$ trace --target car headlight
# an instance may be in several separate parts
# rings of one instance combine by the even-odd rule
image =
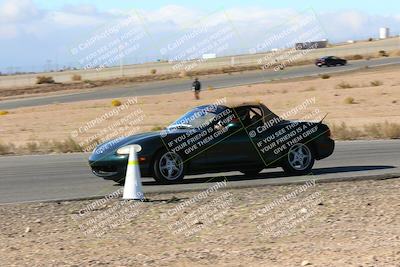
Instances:
[[[136,144],[132,145],[130,145],[119,148],[116,152],[117,154],[122,155],[129,155],[130,149],[133,146],[135,150],[135,152],[139,152],[143,149],[142,148],[140,145]]]

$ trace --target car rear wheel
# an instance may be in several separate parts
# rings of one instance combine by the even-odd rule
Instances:
[[[287,174],[292,175],[303,175],[308,174],[311,170],[314,164],[315,160],[314,156],[310,148],[306,145],[301,143],[297,143],[290,147],[288,152],[283,161],[283,165],[282,167]]]
[[[153,165],[153,176],[156,181],[160,183],[167,184],[177,183],[183,180],[184,176],[185,166],[184,162],[181,156],[175,152],[171,152],[163,150],[158,153],[155,158]]]

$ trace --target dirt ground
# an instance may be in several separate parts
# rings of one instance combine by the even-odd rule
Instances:
[[[368,123],[400,122],[400,84],[399,67],[386,67],[381,69],[367,69],[357,72],[345,74],[334,74],[328,79],[323,79],[319,77],[276,82],[234,87],[221,90],[213,90],[213,88],[204,88],[201,94],[201,100],[195,101],[191,92],[175,93],[162,95],[137,97],[135,104],[104,120],[89,127],[85,127],[92,121],[117,108],[111,106],[111,99],[51,105],[10,110],[9,114],[0,116],[0,144],[12,143],[18,146],[33,142],[43,142],[51,140],[64,140],[71,136],[80,143],[87,143],[93,139],[104,141],[112,138],[104,132],[113,132],[118,136],[126,134],[126,123],[117,125],[111,130],[103,131],[111,125],[116,124],[130,114],[137,119],[137,110],[141,115],[141,119],[130,126],[129,133],[140,132],[159,129],[167,125],[189,110],[196,106],[213,103],[224,98],[229,102],[248,101],[261,101],[277,114],[282,114],[301,104],[307,99],[315,99],[315,104],[288,118],[301,118],[314,110],[318,110],[320,117],[328,113],[325,123],[338,125],[343,122],[350,126],[361,129]],[[342,83],[347,83],[351,88],[342,89],[337,87]],[[128,98],[120,96],[119,100],[124,104],[128,102]],[[344,103],[348,97],[354,98],[352,104]],[[376,86],[371,85],[375,80]]]
[[[233,266],[378,266],[400,266],[400,203],[399,199],[400,179],[315,184],[311,181],[305,184],[285,186],[269,186],[256,188],[226,189],[230,182],[217,184],[205,191],[170,194],[148,194],[149,202],[124,202],[117,198],[109,197],[105,200],[0,205],[1,222],[0,227],[0,257],[2,266]]]

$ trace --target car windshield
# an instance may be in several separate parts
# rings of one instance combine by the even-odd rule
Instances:
[[[198,128],[203,127],[208,125],[215,119],[218,114],[225,109],[220,106],[214,106],[210,105],[208,106],[204,106],[198,107],[188,112],[170,125],[168,128]]]

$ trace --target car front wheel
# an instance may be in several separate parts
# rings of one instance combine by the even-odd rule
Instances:
[[[184,177],[185,165],[181,156],[174,152],[164,151],[160,151],[156,156],[153,165],[153,176],[156,181],[160,183],[167,184],[177,183],[183,180]]]
[[[288,152],[283,161],[282,167],[287,174],[292,175],[303,175],[308,174],[311,170],[314,164],[315,160],[314,156],[310,148],[306,145],[301,143],[297,143],[290,147]]]

